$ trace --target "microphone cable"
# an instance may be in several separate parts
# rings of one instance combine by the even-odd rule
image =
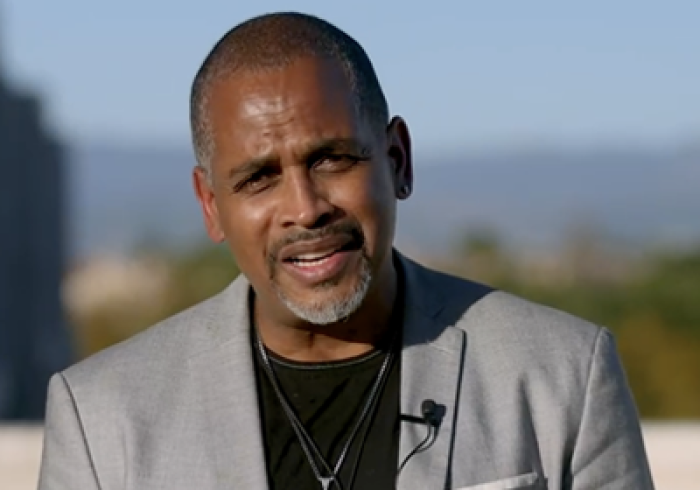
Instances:
[[[405,421],[423,424],[427,426],[428,431],[425,437],[404,459],[399,466],[396,479],[397,481],[402,471],[411,458],[420,453],[430,448],[434,443],[437,438],[439,426],[441,422],[441,418],[437,412],[438,405],[433,400],[427,399],[422,402],[421,406],[422,418],[408,415],[402,415]]]

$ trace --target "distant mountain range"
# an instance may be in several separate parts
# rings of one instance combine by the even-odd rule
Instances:
[[[400,206],[398,242],[406,248],[425,254],[446,253],[470,227],[490,226],[499,231],[508,243],[521,247],[545,247],[554,245],[566,230],[577,223],[592,224],[606,230],[614,237],[632,246],[700,239],[700,147],[670,150],[619,149],[515,151],[472,154],[417,155],[415,159],[415,194]],[[141,241],[154,239],[177,246],[206,239],[198,209],[191,189],[190,172],[194,161],[191,150],[175,148],[144,148],[93,144],[74,149],[70,156],[70,189],[71,247],[76,257],[111,251],[124,251]]]

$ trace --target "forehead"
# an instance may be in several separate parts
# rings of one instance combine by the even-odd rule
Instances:
[[[363,130],[351,86],[341,66],[335,62],[312,58],[302,58],[283,68],[236,73],[217,82],[211,88],[208,110],[215,150],[215,157],[254,156],[275,151],[283,151],[287,147],[307,145],[317,139],[347,137],[358,137]]]

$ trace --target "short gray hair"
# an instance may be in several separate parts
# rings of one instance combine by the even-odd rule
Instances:
[[[211,180],[211,160],[215,150],[213,129],[207,113],[212,83],[243,70],[270,69],[285,67],[301,57],[308,56],[331,59],[340,63],[352,88],[360,112],[378,129],[383,129],[388,123],[389,115],[387,102],[370,59],[360,44],[343,31],[326,21],[310,15],[292,12],[281,12],[255,17],[231,29],[219,40],[208,54],[196,75],[192,85],[190,100],[190,119],[193,147],[198,164]]]

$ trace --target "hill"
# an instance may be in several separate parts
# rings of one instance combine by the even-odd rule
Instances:
[[[554,245],[565,230],[578,223],[593,224],[624,243],[631,245],[665,242],[676,243],[700,238],[700,151],[696,149],[655,150],[602,148],[589,150],[559,150],[551,149],[470,154],[418,155],[415,160],[416,176],[414,196],[400,206],[398,241],[400,245],[429,254],[445,254],[468,227],[488,226],[497,229],[509,243],[523,247],[544,247]],[[191,150],[176,148],[146,148],[92,144],[77,148],[72,154],[70,203],[74,254],[78,257],[107,250],[123,251],[143,240],[157,240],[177,247],[204,239],[204,231],[191,187],[190,172],[194,161]]]

